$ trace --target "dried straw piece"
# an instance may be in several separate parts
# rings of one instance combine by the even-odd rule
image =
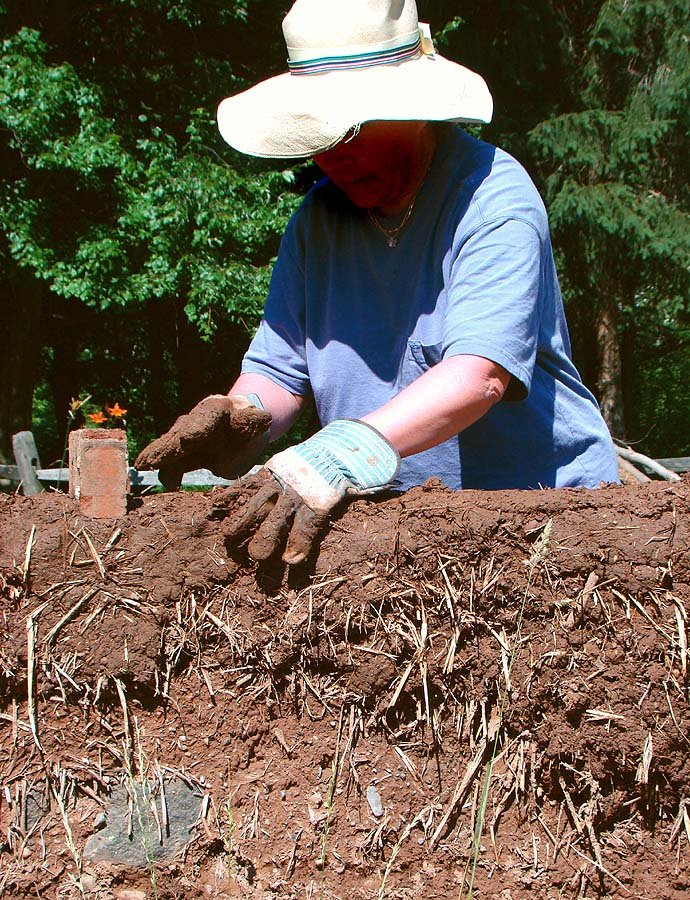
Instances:
[[[484,739],[477,752],[468,765],[462,778],[457,784],[447,809],[440,821],[430,840],[430,848],[434,848],[445,831],[448,822],[458,806],[463,803],[482,765],[486,753],[493,742],[498,730],[498,723],[493,719],[489,724]]]
[[[30,568],[31,557],[34,540],[36,532],[36,526],[32,524],[25,552],[24,563],[21,570],[23,582],[25,586],[28,584]]]
[[[84,595],[59,621],[44,638],[44,642],[48,645],[54,642],[55,638],[62,628],[72,620],[79,612],[82,608],[98,591],[99,587],[92,587]]]
[[[39,739],[38,730],[37,706],[35,684],[35,655],[36,633],[36,622],[44,608],[48,605],[49,601],[44,601],[27,619],[27,696],[29,721],[36,746],[42,756],[43,750]]]

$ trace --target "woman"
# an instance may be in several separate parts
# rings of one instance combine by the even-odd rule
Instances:
[[[283,24],[291,71],[222,102],[218,115],[221,133],[236,149],[261,156],[311,156],[327,176],[309,192],[284,234],[261,326],[247,353],[230,397],[248,396],[272,415],[271,438],[286,432],[311,393],[324,428],[309,440],[274,456],[248,488],[256,494],[231,528],[237,537],[256,532],[248,549],[261,559],[287,546],[282,558],[291,563],[302,560],[331,511],[344,496],[377,491],[394,483],[406,490],[434,475],[453,488],[527,488],[596,485],[617,479],[615,451],[597,405],[573,366],[545,211],[534,186],[521,166],[505,152],[472,138],[449,122],[489,121],[492,101],[481,77],[437,55],[412,1],[364,0],[345,4],[332,0],[297,0]]]

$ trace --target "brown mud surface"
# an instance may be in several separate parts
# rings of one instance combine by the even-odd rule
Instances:
[[[211,494],[165,494],[133,500],[126,520],[87,520],[67,495],[0,496],[0,894],[10,898],[276,898],[280,900],[495,897],[501,900],[623,897],[676,900],[690,896],[690,722],[687,637],[690,602],[690,480],[587,491],[452,493],[433,483],[398,497],[353,503],[334,524],[315,559],[298,571],[255,564],[223,544]],[[100,856],[88,848],[107,822],[144,852],[144,865]],[[180,784],[197,799],[183,850],[163,852],[176,817]],[[119,790],[130,813],[117,819],[113,804]]]
[[[255,461],[264,442],[263,436],[270,426],[272,415],[253,406],[246,398],[211,395],[198,403],[190,412],[178,417],[169,430],[142,450],[135,461],[137,470],[158,469],[158,478],[169,491],[179,488],[184,473],[199,468],[209,468],[218,475],[231,478],[248,469]],[[250,461],[244,465],[245,457]]]

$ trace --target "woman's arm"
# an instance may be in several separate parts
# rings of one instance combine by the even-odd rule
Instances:
[[[291,393],[263,375],[251,373],[241,374],[228,393],[232,395],[240,394],[245,395],[253,393],[259,397],[266,411],[272,415],[272,422],[269,434],[270,441],[275,440],[284,434],[293,424],[303,407],[305,402],[303,397]]]
[[[402,458],[434,446],[457,434],[475,422],[502,398],[511,377],[503,367],[483,357],[468,355],[456,355],[448,358],[436,365],[381,407],[363,417],[363,421],[373,426],[395,447]],[[263,375],[247,373],[240,376],[230,390],[230,394],[257,394],[265,408],[273,416],[269,440],[274,440],[283,435],[293,424],[304,405],[304,398],[291,393]]]
[[[457,434],[475,422],[503,397],[511,376],[502,366],[480,356],[458,355],[447,358],[430,369],[383,406],[363,417],[363,421],[377,429],[396,449],[402,458],[437,445]]]

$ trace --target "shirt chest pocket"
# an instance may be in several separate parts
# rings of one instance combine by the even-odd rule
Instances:
[[[407,343],[401,364],[399,380],[401,390],[442,360],[442,343],[427,344],[411,339]]]

